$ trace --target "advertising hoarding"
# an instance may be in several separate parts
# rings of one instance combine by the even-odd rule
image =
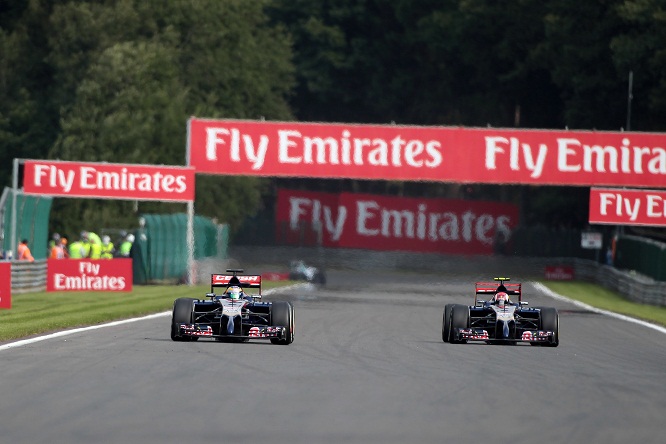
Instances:
[[[193,201],[195,193],[195,169],[190,167],[126,164],[73,162],[42,160],[26,160],[24,170],[24,193],[32,194],[87,198],[140,200],[153,200],[179,202]]]
[[[321,229],[322,245],[327,247],[356,248],[375,250],[388,250],[472,254],[491,254],[498,242],[506,243],[510,241],[511,233],[518,223],[519,211],[516,205],[505,203],[448,199],[430,199],[395,197],[367,194],[345,193],[337,194],[279,189],[276,216],[276,236],[282,236],[282,227],[286,224],[291,231],[298,231],[301,221]]]
[[[197,173],[235,175],[341,178],[499,184],[638,186],[659,188],[666,182],[666,135],[657,133],[508,129],[386,125],[374,125],[193,119],[189,120],[188,143],[188,165],[196,167]]]

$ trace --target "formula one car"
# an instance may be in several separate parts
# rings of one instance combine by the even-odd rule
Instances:
[[[322,269],[312,266],[307,266],[303,260],[295,260],[290,262],[289,273],[289,280],[306,281],[310,283],[325,285],[326,281],[326,275]]]
[[[527,308],[528,303],[522,300],[522,285],[518,283],[508,283],[509,278],[499,277],[493,279],[500,283],[476,282],[475,287],[475,301],[473,307],[459,304],[447,304],[443,312],[442,333],[442,341],[453,343],[465,343],[469,341],[482,341],[489,343],[515,344],[521,342],[544,346],[555,347],[559,346],[559,316],[557,310],[549,307],[537,308]],[[478,295],[491,296],[488,300],[479,300]],[[518,301],[513,301],[512,296]]]
[[[201,338],[210,338],[220,341],[234,341],[245,342],[251,339],[269,339],[271,343],[287,345],[294,341],[294,308],[290,302],[280,301],[271,302],[261,301],[261,275],[237,275],[244,271],[240,269],[228,269],[226,274],[211,274],[211,292],[205,295],[209,300],[201,300],[190,298],[179,298],[174,301],[171,328],[171,337],[173,341],[195,341]],[[258,293],[248,294],[243,289],[258,289]],[[224,288],[220,294],[215,293],[215,288]]]

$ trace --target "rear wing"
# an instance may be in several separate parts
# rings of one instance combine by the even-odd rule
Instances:
[[[494,278],[496,282],[475,282],[475,307],[477,304],[477,299],[479,295],[483,295],[490,296],[490,298],[487,297],[483,300],[487,300],[493,297],[498,290],[502,290],[508,294],[510,298],[513,296],[517,296],[518,302],[522,301],[522,283],[510,283],[506,282],[511,278],[500,277],[498,278]]]
[[[244,289],[258,289],[258,293],[250,292],[245,292],[250,296],[257,298],[261,298],[261,275],[239,275],[236,273],[242,273],[243,269],[227,269],[227,273],[233,273],[231,274],[211,274],[211,293],[214,293],[214,289],[222,287],[225,291],[232,286],[238,286]]]

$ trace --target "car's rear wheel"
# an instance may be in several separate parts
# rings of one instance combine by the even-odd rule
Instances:
[[[174,301],[172,314],[171,333],[171,339],[174,341],[195,341],[199,338],[178,335],[178,329],[177,324],[184,323],[192,324],[193,322],[194,303],[195,299],[191,298],[179,298]]]
[[[559,344],[559,314],[555,308],[548,307],[546,308],[541,308],[540,315],[540,326],[541,330],[554,332],[554,337],[552,342],[544,342],[540,344],[547,347],[557,347]]]
[[[446,304],[443,312],[442,327],[442,338],[443,342],[450,342],[451,330],[451,314],[452,308],[455,304]]]
[[[457,304],[453,305],[451,313],[450,336],[450,343],[465,343],[468,341],[465,339],[458,340],[453,334],[454,329],[469,328],[470,315],[468,306]]]
[[[271,326],[283,326],[287,328],[286,337],[282,339],[274,338],[270,339],[272,344],[288,345],[292,343],[294,339],[294,310],[293,306],[290,302],[282,301],[276,301],[278,302],[273,302],[271,310]]]

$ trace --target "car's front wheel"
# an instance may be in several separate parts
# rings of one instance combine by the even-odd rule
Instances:
[[[451,318],[451,323],[450,328],[451,332],[450,341],[452,343],[465,343],[468,341],[466,339],[462,339],[458,340],[453,334],[454,329],[460,329],[469,328],[470,315],[468,306],[457,304],[452,307]]]
[[[451,312],[454,304],[446,304],[443,312],[442,327],[442,338],[443,342],[450,342],[451,338],[450,339],[451,333]]]
[[[294,339],[294,310],[293,306],[290,302],[282,301],[276,301],[278,302],[273,302],[271,310],[271,326],[283,326],[287,329],[285,337],[281,339],[277,338],[272,338],[270,343],[284,345],[288,345],[292,343]]]
[[[540,326],[541,330],[554,332],[554,337],[552,342],[545,342],[540,345],[548,347],[557,347],[559,344],[559,315],[556,309],[548,307],[549,308],[542,308],[540,314]]]
[[[174,341],[195,341],[199,338],[178,335],[178,324],[185,323],[189,324],[193,323],[194,303],[195,299],[189,298],[179,298],[174,301],[172,314],[171,331],[171,339]]]

